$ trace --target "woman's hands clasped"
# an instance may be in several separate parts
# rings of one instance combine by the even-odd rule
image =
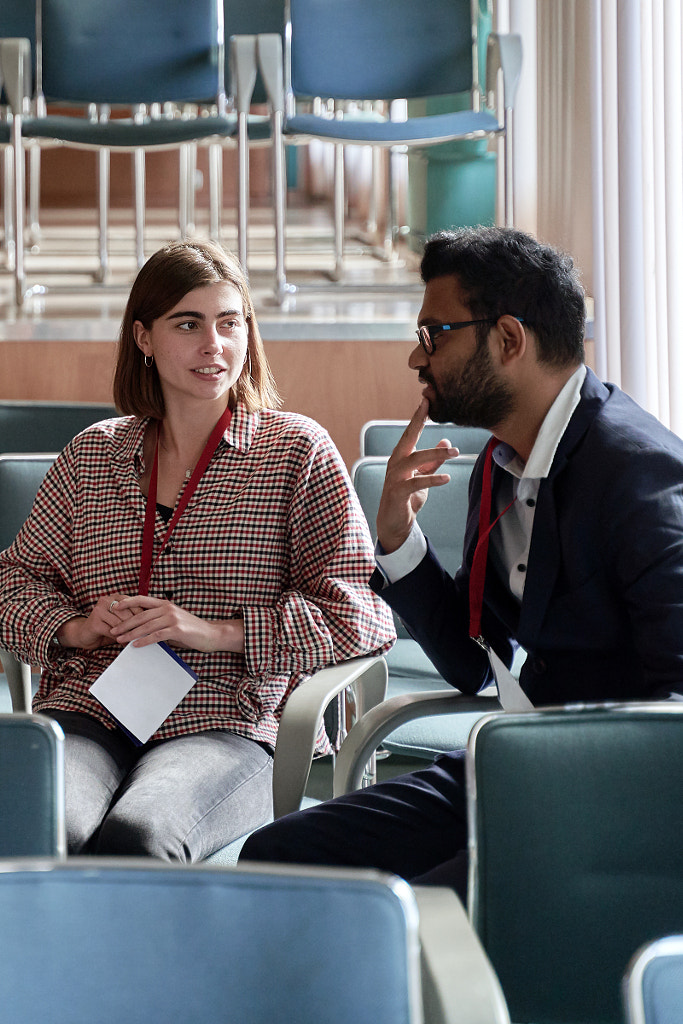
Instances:
[[[171,642],[178,647],[206,652],[225,650],[240,653],[244,652],[244,625],[242,619],[215,620],[201,619],[168,600],[139,595],[131,596],[118,593],[111,593],[100,597],[87,617],[78,617],[67,621],[59,630],[58,637],[63,646],[92,650],[105,645],[119,644],[123,646],[131,642],[136,646],[144,646],[161,641]]]
[[[226,650],[241,653],[244,649],[244,628],[242,619],[216,620],[205,620],[181,608],[169,600],[137,595],[117,601],[112,610],[118,620],[110,631],[112,637],[121,644],[132,642],[134,646],[141,647],[161,641],[171,642],[179,647],[208,653],[213,651]]]

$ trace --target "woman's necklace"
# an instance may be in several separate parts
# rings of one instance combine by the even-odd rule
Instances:
[[[164,452],[168,453],[169,450],[164,443],[163,436],[160,436],[160,446]],[[185,479],[188,480],[191,478],[192,472],[192,468],[185,469]]]

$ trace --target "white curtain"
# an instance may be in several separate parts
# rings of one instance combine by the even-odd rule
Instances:
[[[595,338],[596,368],[602,378],[614,381],[677,433],[683,435],[683,152],[683,46],[681,0],[592,0],[592,130],[593,170]]]

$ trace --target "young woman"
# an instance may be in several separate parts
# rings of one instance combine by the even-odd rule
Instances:
[[[366,523],[336,449],[322,427],[299,415],[274,411],[278,398],[265,357],[246,281],[237,261],[212,243],[184,242],[163,247],[143,266],[133,286],[122,322],[113,394],[123,416],[88,427],[69,444],[46,477],[30,516],[13,545],[0,555],[0,642],[15,654],[44,668],[33,708],[56,719],[65,731],[68,848],[70,853],[143,854],[185,861],[198,861],[268,819],[271,812],[272,757],[282,705],[291,691],[316,669],[339,660],[388,649],[395,635],[389,611],[366,585],[375,563]],[[146,742],[138,745],[89,689],[128,644],[132,652],[161,641],[197,675],[196,683]],[[319,751],[327,749],[326,737],[320,734]]]

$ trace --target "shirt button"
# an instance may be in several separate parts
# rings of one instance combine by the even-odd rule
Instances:
[[[520,562],[517,566],[517,570],[521,573],[522,573],[526,572],[527,568],[526,564]]]
[[[531,508],[535,507],[536,501],[535,503],[535,499],[531,498],[530,498],[526,500],[526,505]]]

